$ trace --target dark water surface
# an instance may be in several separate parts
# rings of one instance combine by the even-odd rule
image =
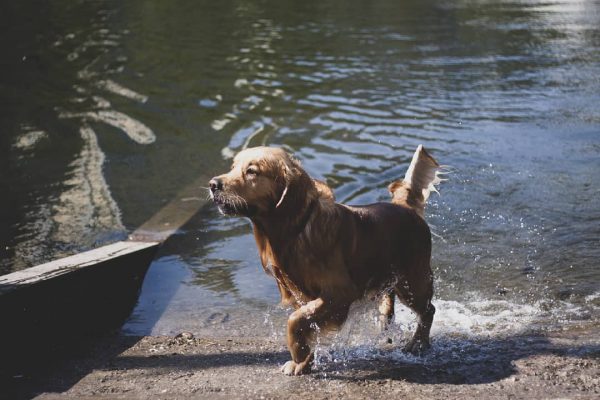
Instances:
[[[442,163],[454,168],[439,197],[434,195],[426,214],[435,234],[433,261],[438,311],[433,337],[451,334],[502,334],[551,328],[568,324],[598,324],[600,304],[600,1],[208,1],[145,1],[116,2],[8,2],[0,13],[2,56],[0,60],[0,274],[123,238],[151,217],[182,188],[199,178],[204,181],[228,168],[232,154],[245,147],[264,144],[285,146],[295,153],[310,173],[332,185],[339,201],[358,204],[388,199],[386,184],[403,175],[416,146],[421,143]],[[273,306],[278,300],[276,286],[261,270],[248,221],[222,217],[207,203],[194,218],[171,238],[150,270],[137,308],[124,330],[130,333],[174,333],[187,329],[202,334],[280,332],[282,311]],[[399,314],[397,321],[410,324],[410,316]]]

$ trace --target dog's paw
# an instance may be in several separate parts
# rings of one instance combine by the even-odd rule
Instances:
[[[284,374],[289,376],[294,375],[301,375],[310,373],[311,368],[310,367],[310,363],[306,361],[305,362],[297,363],[291,360],[284,364],[281,370]]]
[[[404,348],[404,352],[409,353],[416,356],[420,356],[425,352],[431,348],[429,341],[425,341],[413,338],[409,342]]]

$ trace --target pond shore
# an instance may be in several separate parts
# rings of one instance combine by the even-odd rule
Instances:
[[[289,377],[279,373],[279,367],[290,357],[280,338],[196,338],[188,333],[175,337],[157,336],[132,337],[117,334],[98,339],[84,345],[70,346],[69,355],[63,358],[54,355],[52,362],[40,363],[3,377],[10,398],[69,399],[104,398],[142,399],[155,398],[286,398],[302,395],[317,399],[340,398],[415,398],[442,399],[457,398],[597,398],[600,394],[600,340],[595,327],[545,334],[473,341],[463,349],[469,353],[468,362],[441,356],[440,361],[430,358],[425,362],[403,362],[385,357],[385,349],[381,359],[348,359],[343,362],[324,362],[309,376]]]

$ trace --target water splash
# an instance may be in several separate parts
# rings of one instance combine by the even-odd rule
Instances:
[[[495,351],[494,346],[499,346],[514,338],[527,335],[535,336],[545,332],[548,328],[548,320],[556,320],[567,314],[581,313],[583,309],[565,303],[561,308],[548,308],[541,302],[533,304],[520,304],[502,300],[489,300],[478,297],[473,293],[473,300],[464,302],[435,299],[436,313],[431,332],[432,349],[422,357],[409,354],[402,350],[403,346],[412,336],[417,324],[416,315],[397,301],[394,321],[386,331],[380,331],[377,325],[377,312],[376,303],[369,301],[361,301],[352,305],[348,319],[338,332],[327,334],[318,334],[315,343],[315,367],[325,371],[333,371],[343,369],[350,363],[360,360],[386,360],[422,364],[440,361],[440,356],[447,360],[466,359],[474,360],[483,357],[488,357]],[[487,345],[491,346],[484,355],[474,349]],[[597,293],[588,297],[590,301],[595,301],[600,297]],[[563,328],[570,324],[570,320],[562,320]],[[576,321],[572,326],[577,326],[582,321]]]

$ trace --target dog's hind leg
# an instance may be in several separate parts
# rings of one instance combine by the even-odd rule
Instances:
[[[320,298],[309,302],[292,313],[288,319],[287,328],[287,344],[292,357],[282,368],[282,372],[287,375],[299,375],[309,373],[314,356],[309,344],[311,338],[318,329],[327,329],[328,327],[341,325],[345,320],[347,316],[349,308],[349,304],[332,306],[337,302],[327,302]]]
[[[379,313],[378,320],[378,326],[381,333],[385,332],[389,329],[389,325],[392,323],[394,316],[394,300],[395,296],[393,292],[387,291],[382,293],[378,308]],[[389,336],[385,340],[386,343],[391,344],[393,339]]]
[[[430,345],[429,337],[435,311],[435,308],[431,302],[433,291],[432,279],[431,278],[426,281],[425,286],[421,285],[412,285],[409,280],[400,281],[396,286],[395,290],[398,296],[400,301],[416,313],[418,325],[412,338],[404,349],[407,352],[418,355],[429,349]]]
[[[382,294],[380,299],[378,308],[379,314],[378,321],[378,325],[381,331],[382,332],[386,331],[393,320],[394,316],[394,293],[386,291]]]

